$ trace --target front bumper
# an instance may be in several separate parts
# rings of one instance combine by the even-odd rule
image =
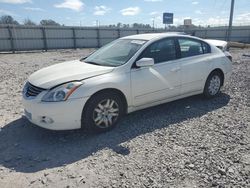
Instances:
[[[23,103],[25,110],[25,115],[29,121],[41,127],[52,130],[66,130],[77,129],[81,128],[81,123],[82,111],[84,106],[88,99],[89,98],[69,99],[67,101],[59,102],[42,102],[36,99],[27,99],[23,96]],[[45,119],[48,120],[48,119],[53,121],[44,121]]]

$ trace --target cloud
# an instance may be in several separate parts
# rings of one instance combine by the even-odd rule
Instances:
[[[163,18],[160,16],[155,17],[150,19],[151,21],[155,20],[153,21],[159,21],[157,22],[162,21]]]
[[[249,24],[250,22],[250,12],[248,13],[243,13],[235,16],[235,18],[234,22],[238,24]]]
[[[55,4],[54,7],[59,8],[65,8],[70,9],[76,11],[81,11],[84,5],[84,3],[80,0],[63,0],[65,1],[59,4]]]
[[[204,19],[204,23],[206,23],[206,25],[212,25],[213,27],[213,25],[217,26],[222,25],[227,25],[228,23],[228,18],[225,18],[218,16],[214,17],[211,17],[206,20],[206,22]]]
[[[19,4],[28,3],[32,3],[32,0],[0,0],[0,3],[4,3],[15,4]]]
[[[203,11],[197,10],[196,9],[195,14],[201,14],[199,15],[204,14],[201,12]]]
[[[95,15],[104,15],[111,10],[111,9],[103,5],[99,6],[95,6],[94,11],[95,9],[94,14]]]
[[[162,2],[164,0],[145,0],[143,1],[150,2]]]
[[[215,17],[211,17],[206,20],[202,20],[202,25],[220,26],[219,25],[225,26],[229,24],[229,19],[230,18],[221,16],[217,16]],[[250,23],[250,12],[246,13],[239,14],[234,16],[233,25],[249,25]]]
[[[148,14],[152,17],[151,18],[150,20],[155,22],[155,24],[161,24],[163,20],[163,18],[162,13],[155,11],[151,12]]]
[[[139,14],[141,11],[142,10],[138,7],[130,7],[120,10],[121,14],[124,16],[133,16]]]
[[[161,16],[157,16],[155,19],[159,21],[162,21],[163,19],[163,17]]]
[[[155,11],[151,12],[150,11],[149,15],[154,16],[159,15],[159,12]]]
[[[10,11],[6,10],[0,9],[0,15],[5,15],[18,16],[16,14]]]
[[[203,26],[207,25],[214,26],[227,25],[228,21],[228,18],[220,17],[221,16],[217,16],[215,17],[210,17],[205,19],[197,18],[186,17],[178,18],[178,20],[174,20],[174,23],[177,25],[183,25],[184,18],[185,19],[192,19],[192,23],[195,25],[205,25]]]
[[[40,12],[46,11],[44,9],[35,7],[24,7],[25,10],[34,11],[42,11]]]
[[[194,5],[198,5],[200,3],[197,1],[193,1],[192,4]]]
[[[223,16],[219,16],[204,18],[205,19],[199,18],[192,18],[192,21],[194,25],[201,25],[206,26],[204,25],[217,26],[227,26],[229,23],[229,19],[227,16],[221,15]],[[234,16],[233,25],[249,25],[250,23],[250,12],[246,13],[239,14]],[[187,18],[174,18],[174,24],[177,25],[181,25],[183,24],[183,20]]]
[[[250,20],[250,12],[248,13],[246,13],[240,14],[236,16],[236,20],[241,20],[245,21],[246,20]]]
[[[226,11],[224,10],[220,12],[220,14],[224,14],[222,15],[227,14],[229,15],[229,11]]]
[[[183,25],[184,24],[184,20],[187,19],[192,19],[189,17],[176,17],[175,19],[174,17],[173,24],[176,25]]]
[[[176,25],[182,25],[183,23],[183,18],[174,18],[173,22],[175,26]]]
[[[198,18],[184,17],[178,17],[174,18],[174,25],[183,25],[184,18],[185,19],[192,19],[192,23],[195,25],[199,25],[208,26],[206,25],[215,26],[227,26],[229,22],[229,18],[226,16],[221,15],[223,16],[219,16],[204,18],[196,17]],[[234,16],[233,25],[249,25],[250,23],[250,12],[246,12],[246,13],[239,14]]]

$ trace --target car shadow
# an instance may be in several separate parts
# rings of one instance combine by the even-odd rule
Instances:
[[[129,148],[122,146],[124,142],[128,141],[140,135],[152,132],[158,129],[166,128],[172,124],[177,124],[191,118],[198,118],[203,115],[227,105],[230,99],[230,96],[222,92],[218,97],[208,100],[199,95],[183,99],[154,107],[129,114],[122,120],[114,130],[101,134],[87,133],[83,130],[65,131],[51,131],[40,128],[31,124],[24,118],[17,119],[3,127],[0,131],[0,165],[18,172],[22,172],[29,173],[62,166],[73,163],[88,157],[102,149],[106,148],[111,149],[119,155],[128,155],[130,152]]]

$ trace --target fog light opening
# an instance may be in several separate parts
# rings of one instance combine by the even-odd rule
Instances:
[[[52,118],[46,116],[42,116],[41,118],[41,122],[47,124],[52,124],[54,122]]]

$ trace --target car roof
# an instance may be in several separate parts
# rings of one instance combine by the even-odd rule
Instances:
[[[122,39],[126,39],[143,40],[148,40],[159,39],[167,37],[171,37],[178,36],[178,37],[182,36],[191,38],[195,38],[197,39],[199,38],[188,36],[190,35],[186,35],[182,33],[176,32],[167,32],[163,33],[154,33],[140,34],[127,36],[122,38]]]

